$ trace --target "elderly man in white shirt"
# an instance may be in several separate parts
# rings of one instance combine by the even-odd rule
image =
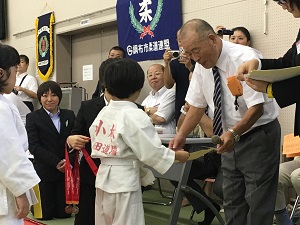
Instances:
[[[231,43],[220,39],[215,33],[213,29],[206,21],[195,19],[187,22],[181,29],[180,35],[181,43],[185,51],[193,60],[197,62],[187,94],[186,100],[191,106],[181,127],[174,139],[170,143],[169,147],[175,149],[184,145],[185,138],[200,120],[207,106],[214,110],[214,134],[220,135],[220,141],[216,151],[221,154],[223,177],[223,192],[224,196],[223,203],[225,211],[226,225],[256,225],[260,224],[269,225],[273,224],[273,215],[277,191],[280,144],[280,126],[277,119],[279,112],[276,103],[263,94],[252,90],[242,81],[243,95],[238,97],[232,95],[227,85],[227,78],[233,76],[242,63],[251,59],[262,57],[257,51],[248,47]],[[218,130],[215,128],[223,128]]]
[[[152,119],[153,124],[157,127],[165,128],[162,133],[174,134],[176,133],[175,110],[175,91],[172,89],[167,89],[164,85],[164,75],[163,77],[164,67],[160,64],[154,64],[149,67],[147,74],[147,78],[148,82],[152,89],[150,93],[142,103],[148,116]]]

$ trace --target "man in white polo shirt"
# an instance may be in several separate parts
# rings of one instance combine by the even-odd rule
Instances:
[[[15,86],[13,91],[27,106],[32,112],[34,108],[33,105],[33,100],[38,98],[36,93],[38,88],[38,85],[36,79],[32,76],[27,73],[28,68],[29,64],[29,58],[25,55],[20,55],[20,63],[18,66]]]

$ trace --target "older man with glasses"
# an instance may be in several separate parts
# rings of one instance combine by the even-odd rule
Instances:
[[[148,82],[152,89],[150,93],[142,103],[145,109],[145,111],[152,120],[153,124],[157,127],[165,128],[162,133],[176,134],[175,111],[175,91],[172,89],[167,89],[164,85],[164,67],[159,64],[154,64],[149,67],[147,74],[147,78]]]
[[[213,126],[213,133],[220,136],[217,152],[221,154],[223,178],[223,202],[226,220],[226,225],[271,225],[273,221],[273,216],[277,189],[280,146],[280,126],[277,119],[278,109],[274,101],[267,99],[264,94],[253,91],[242,81],[243,96],[233,95],[227,85],[228,78],[235,74],[239,66],[244,62],[254,58],[259,58],[260,54],[255,50],[245,46],[231,43],[220,39],[216,34],[213,29],[205,20],[194,19],[185,23],[181,29],[180,34],[181,44],[185,51],[196,63],[191,82],[185,100],[191,105],[183,123],[175,137],[170,143],[169,147],[175,149],[184,145],[186,137],[200,120],[207,106],[214,111]]]

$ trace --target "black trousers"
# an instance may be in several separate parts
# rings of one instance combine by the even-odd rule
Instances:
[[[220,169],[221,165],[221,156],[215,152],[210,152],[199,158],[193,161],[192,164],[187,184],[189,186],[193,189],[201,194],[205,197],[213,204],[213,201],[204,191],[200,185],[194,180],[196,179],[200,180],[204,180],[207,178],[215,178],[216,180],[214,187],[214,191],[222,200],[222,179],[223,181],[222,173]],[[197,213],[201,212],[207,208],[207,205],[193,195],[189,194],[184,194]],[[175,186],[177,186],[178,182],[170,181]]]
[[[50,220],[54,218],[68,218],[72,215],[65,213],[66,202],[65,201],[65,187],[64,180],[60,180],[62,181],[52,182],[44,182],[42,180],[39,184],[40,194],[41,198],[42,214],[42,218],[38,218],[36,219],[46,220]]]

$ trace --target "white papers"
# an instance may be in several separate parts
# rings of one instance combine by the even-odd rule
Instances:
[[[283,68],[285,69],[267,70],[255,70],[250,73],[251,74],[246,75],[247,77],[252,79],[265,81],[270,82],[274,82],[283,80],[287,79],[300,75],[300,66],[295,66],[297,67]]]
[[[82,69],[83,67],[82,74],[83,72],[82,78],[83,76],[83,81],[93,80],[93,65],[83,65]]]

